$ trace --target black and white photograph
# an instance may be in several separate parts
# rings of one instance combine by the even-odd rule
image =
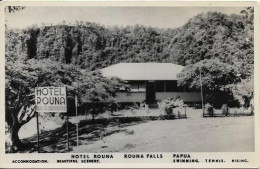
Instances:
[[[138,153],[152,152],[158,158],[162,158],[162,152],[170,153],[199,152],[255,152],[255,118],[254,65],[255,59],[254,46],[254,6],[168,6],[39,6],[5,6],[4,38],[5,94],[5,125],[5,154],[84,153],[126,153],[124,158],[140,158]]]

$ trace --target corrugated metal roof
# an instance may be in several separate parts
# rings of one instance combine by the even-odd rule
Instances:
[[[120,63],[101,69],[101,71],[105,77],[110,77],[115,76],[120,78],[124,80],[177,80],[177,74],[181,72],[183,70],[184,66],[182,66],[170,63]]]

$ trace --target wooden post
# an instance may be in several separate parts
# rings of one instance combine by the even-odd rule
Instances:
[[[79,137],[78,133],[79,135],[78,130],[78,125],[79,121],[78,116],[77,107],[78,105],[77,96],[75,96],[75,106],[76,110],[75,108],[76,113],[76,117],[77,123],[76,124],[76,128],[77,132],[76,130],[77,134],[77,148],[79,144]]]
[[[67,123],[66,127],[67,131],[67,151],[69,151],[69,127],[68,114],[67,115],[67,122],[65,123]]]
[[[67,150],[69,153],[69,122],[68,113],[68,109],[66,113],[67,115],[67,123],[66,127],[67,131]],[[66,91],[66,95],[67,93],[67,87],[65,87]],[[67,99],[66,97],[66,101],[67,103]],[[67,95],[66,96],[67,98]]]
[[[202,105],[203,117],[204,115],[204,108],[203,95],[202,81],[201,72],[201,67],[199,67],[200,76],[200,80],[201,92]]]
[[[36,112],[36,116],[37,126],[37,145],[38,153],[40,153],[39,140],[39,125],[38,112]]]
[[[185,118],[187,118],[186,109],[186,105],[185,108]]]

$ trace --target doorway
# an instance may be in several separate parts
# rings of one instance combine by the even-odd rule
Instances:
[[[153,81],[149,81],[147,82],[146,83],[146,103],[149,104],[155,103],[156,99],[155,90],[155,82]]]

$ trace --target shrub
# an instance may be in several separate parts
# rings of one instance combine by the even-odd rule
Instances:
[[[228,108],[227,104],[223,104],[221,110],[223,115],[228,116],[229,112],[229,108]]]
[[[210,117],[214,117],[213,116],[214,111],[213,106],[208,103],[204,106],[204,108],[206,113],[204,114],[208,114]]]
[[[180,114],[179,110],[176,109],[180,108],[184,107],[184,103],[182,99],[179,97],[176,98],[169,98],[164,100],[159,103],[159,107],[163,113],[165,113],[167,119],[173,119],[179,114]],[[175,114],[174,113],[174,109],[178,110],[176,111],[179,113]]]

